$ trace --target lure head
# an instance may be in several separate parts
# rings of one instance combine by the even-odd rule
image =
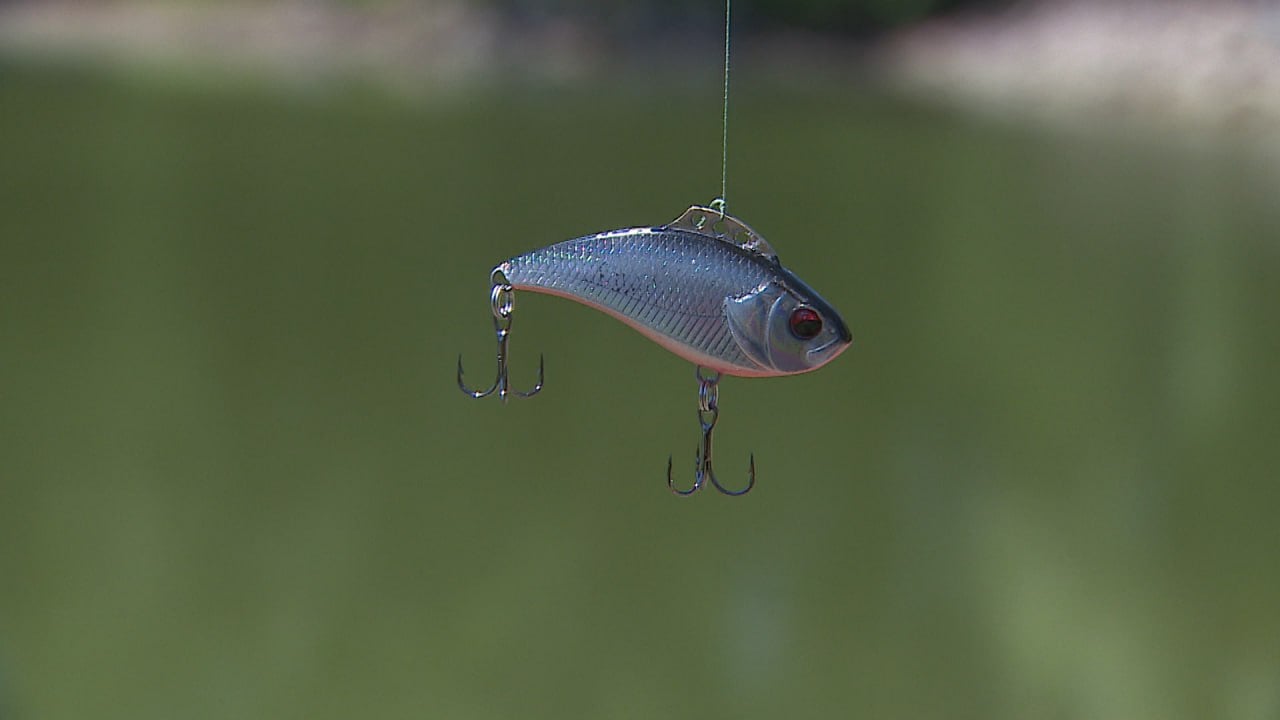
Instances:
[[[760,367],[760,376],[795,374],[814,370],[832,360],[852,343],[851,332],[839,314],[811,288],[789,271],[777,264],[773,279],[745,296],[725,299],[725,312],[732,335],[743,352]]]

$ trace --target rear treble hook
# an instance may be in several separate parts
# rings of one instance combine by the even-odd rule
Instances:
[[[696,368],[696,376],[699,382],[699,401],[698,418],[702,433],[702,443],[696,455],[695,480],[692,486],[686,490],[681,490],[675,486],[672,476],[672,459],[669,455],[667,475],[669,488],[675,495],[686,496],[691,495],[701,489],[708,476],[717,490],[725,495],[736,496],[744,495],[753,488],[755,481],[754,454],[750,457],[748,484],[740,490],[730,490],[719,483],[712,466],[712,443],[713,431],[718,418],[718,384],[722,374],[712,370],[710,375],[704,376],[702,366]]]
[[[514,305],[514,289],[500,269],[495,267],[491,275],[491,308],[497,341],[497,373],[495,381],[490,388],[478,391],[469,389],[465,384],[461,353],[458,359],[457,380],[460,390],[471,397],[480,399],[496,392],[505,404],[509,393],[524,398],[532,397],[542,389],[544,381],[544,358],[540,354],[538,381],[531,391],[523,392],[510,390],[509,384],[508,357],[508,343]]]

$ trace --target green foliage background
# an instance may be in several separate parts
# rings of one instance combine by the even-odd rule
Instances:
[[[719,77],[647,86],[505,87],[410,102],[358,87],[255,88],[0,61],[0,717],[8,718],[674,718],[1088,718],[1094,720],[1268,719],[1280,716],[1280,548],[1276,357],[1280,355],[1277,175],[1265,156],[1211,143],[1183,146],[1111,137],[1054,135],[927,110],[836,80],[740,83],[734,101],[729,207],[770,240],[787,264],[845,313],[856,345],[820,373],[775,380],[724,380],[717,468],[731,480],[756,453],[760,485],[746,498],[673,498],[664,487],[667,454],[687,479],[697,439],[694,369],[610,318],[560,299],[520,295],[512,341],[514,381],[524,386],[545,351],[547,390],[528,402],[470,401],[453,384],[458,352],[480,379],[493,355],[486,280],[493,263],[534,247],[602,229],[661,223],[719,191]]]

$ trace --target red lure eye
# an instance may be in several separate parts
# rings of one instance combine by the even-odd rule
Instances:
[[[799,307],[792,312],[789,319],[790,330],[798,339],[807,340],[816,337],[821,331],[823,326],[822,319],[818,312],[808,307]]]

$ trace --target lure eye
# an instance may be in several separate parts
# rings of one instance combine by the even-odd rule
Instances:
[[[792,333],[799,339],[806,340],[814,338],[821,332],[823,325],[822,319],[818,312],[808,307],[799,307],[792,312],[789,319],[789,325]]]

